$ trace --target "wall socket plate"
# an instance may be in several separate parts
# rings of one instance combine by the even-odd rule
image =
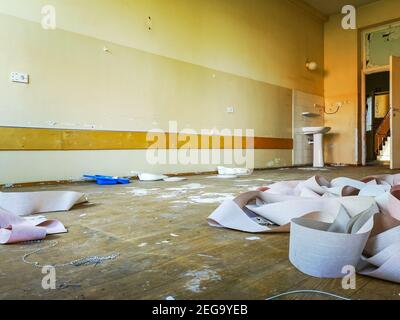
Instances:
[[[28,84],[29,82],[29,75],[25,73],[16,72],[12,72],[10,76],[10,78],[12,82]]]
[[[235,108],[231,106],[232,107],[227,107],[226,112],[231,114],[235,113]]]

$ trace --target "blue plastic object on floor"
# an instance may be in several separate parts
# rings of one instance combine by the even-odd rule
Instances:
[[[98,185],[109,185],[126,184],[130,184],[130,180],[125,178],[114,177],[110,176],[94,175],[95,176],[89,175],[84,175],[84,178],[92,180],[95,180]]]

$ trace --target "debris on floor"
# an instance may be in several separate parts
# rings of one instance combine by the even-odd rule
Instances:
[[[252,176],[235,180],[208,180],[207,175],[191,177],[189,182],[135,183],[131,185],[103,187],[90,183],[77,183],[73,188],[90,195],[90,200],[98,205],[91,207],[78,207],[69,214],[46,213],[47,218],[62,218],[62,222],[72,230],[69,234],[14,246],[3,247],[3,266],[0,272],[0,279],[7,292],[3,293],[3,298],[73,298],[83,294],[87,298],[164,299],[168,296],[178,299],[225,299],[245,297],[252,299],[263,299],[289,290],[314,289],[321,285],[330,286],[337,282],[306,277],[295,270],[287,258],[289,236],[233,233],[207,227],[204,220],[208,213],[221,204],[216,199],[223,201],[236,199],[236,195],[246,191],[251,187],[257,188],[265,186],[264,191],[274,189],[275,194],[269,194],[272,200],[283,195],[289,199],[295,198],[298,191],[272,181],[303,179],[311,174],[293,167],[287,172],[276,170],[257,171]],[[361,188],[359,195],[370,197],[391,191],[392,186],[373,182],[341,179],[333,179],[329,191],[337,199],[339,194],[351,194],[355,190],[339,187],[343,184]],[[359,285],[353,293],[358,297],[379,298],[379,293],[385,298],[398,298],[398,292],[390,282],[372,280],[372,291]],[[45,294],[36,278],[40,275],[40,266],[51,263],[57,266],[57,290]],[[361,177],[375,172],[373,168],[331,169],[326,175],[331,179],[339,172],[343,176]],[[260,201],[244,208],[254,222],[262,226],[272,228],[274,223],[250,210],[260,210],[264,203]],[[99,260],[83,261],[88,266],[74,267],[70,261],[82,257],[107,257],[119,252],[121,257],[106,261],[95,267]],[[24,279],[32,285],[22,292],[9,276],[14,269],[18,272],[24,272]],[[17,192],[26,190],[67,190],[70,185],[56,185],[47,187],[18,188],[8,191]],[[27,256],[24,263],[21,259],[23,255],[50,244],[54,240],[59,241],[59,247]],[[250,285],[245,288],[234,285],[234,295],[223,289],[241,277]],[[206,269],[215,270],[222,280],[212,281],[200,273]],[[113,278],[113,274],[119,270],[132,279],[128,284]],[[320,194],[302,190],[304,200],[319,201],[329,197],[309,198]],[[316,293],[298,294],[290,298],[326,298]],[[287,284],[276,284],[281,274],[288,274]],[[255,271],[264,281],[249,281]],[[307,278],[307,288],[298,288],[298,282]],[[340,284],[332,293],[347,296],[340,288]],[[30,220],[43,219],[41,215],[25,217]],[[189,197],[203,198],[202,203],[191,201]],[[234,269],[224,267],[228,262],[236,263]],[[81,281],[90,275],[90,286]],[[280,201],[271,203],[272,208],[281,205]],[[376,172],[387,173],[389,169],[381,168]],[[342,205],[347,209],[351,204],[347,202]],[[187,236],[194,233],[192,241]],[[246,261],[252,261],[250,269]],[[254,258],[259,253],[263,258]],[[193,276],[184,275],[191,271]],[[168,198],[159,198],[168,194]],[[195,272],[200,272],[196,279]],[[131,291],[133,287],[140,289]],[[215,197],[210,195],[221,194]]]
[[[240,177],[236,175],[216,175],[214,176],[209,176],[208,179],[236,179]]]
[[[68,211],[76,205],[84,203],[88,201],[86,195],[82,193],[70,191],[40,191],[36,192],[0,192],[0,208],[20,216],[28,216],[33,214],[51,212]]]
[[[159,188],[146,189],[130,188],[129,188],[127,192],[128,193],[138,197],[145,196],[151,193],[156,192],[160,190]]]
[[[218,174],[216,175],[210,176],[206,178],[211,179],[237,179],[242,177],[251,175],[253,171],[253,170],[245,168],[229,168],[220,166],[217,169]]]
[[[185,274],[185,277],[192,277],[192,279],[186,283],[185,288],[190,291],[195,293],[199,293],[208,288],[206,286],[208,282],[222,281],[222,278],[216,271],[212,270],[207,266],[205,266],[203,270],[197,271],[190,271]]]
[[[238,176],[247,176],[251,175],[253,171],[251,169],[245,168],[229,168],[221,166],[220,166],[216,169],[218,169],[218,174],[221,176],[227,175]]]
[[[168,176],[160,174],[144,173],[140,173],[137,175],[140,181],[145,182],[155,182],[159,181],[170,182],[182,182],[188,180],[188,178],[187,177],[173,176]]]
[[[139,248],[143,248],[143,247],[147,246],[147,243],[142,243],[138,245]]]
[[[83,177],[87,180],[94,181],[99,185],[108,185],[127,184],[131,184],[130,179],[126,178],[123,178],[115,176],[94,175],[93,175],[84,175]]]
[[[13,244],[21,242],[40,240],[44,239],[47,235],[65,233],[68,231],[61,222],[57,220],[49,220],[45,218],[31,219],[24,219],[10,212],[4,210],[0,208],[0,244]]]
[[[28,217],[33,214],[40,213],[63,211],[68,211],[75,205],[87,202],[87,197],[83,193],[64,191],[42,191],[40,192],[0,192],[0,244],[11,244],[44,239],[48,235],[53,235],[67,232],[67,230],[61,222],[57,220],[49,220],[42,216]]]
[[[190,183],[192,184],[188,184],[181,186],[183,187],[177,188],[171,188],[167,190],[177,190],[175,191],[184,190],[195,190],[204,189],[207,187],[199,183]]]
[[[45,266],[51,266],[55,268],[59,268],[71,266],[80,267],[85,266],[89,266],[93,265],[96,266],[103,263],[103,262],[117,259],[120,255],[119,253],[115,253],[110,255],[102,256],[90,256],[78,259],[68,262],[64,263],[54,264],[47,263],[43,265],[36,261],[32,262],[27,260],[29,257],[40,252],[44,252],[57,246],[58,242],[53,240],[48,246],[39,248],[31,252],[26,254],[22,257],[22,261],[27,264],[31,265],[38,268],[42,268]]]
[[[302,167],[300,168],[301,167],[297,168],[298,170],[307,171],[329,171],[329,169],[325,167],[324,168],[308,167]]]
[[[234,195],[232,194],[218,193],[204,193],[197,196],[190,196],[189,199],[191,202],[200,204],[204,204],[221,203],[228,199],[233,199]]]
[[[246,240],[250,241],[254,241],[261,240],[261,238],[259,237],[247,237]]]
[[[91,256],[72,261],[69,264],[76,267],[86,266],[97,265],[101,264],[106,261],[114,260],[119,257],[119,256],[118,252],[117,254],[114,254],[106,256]]]
[[[344,267],[350,267],[364,275],[400,283],[400,174],[367,177],[360,181],[343,177],[329,181],[320,176],[315,176],[307,180],[279,182],[269,186],[264,192],[258,191],[244,193],[232,200],[227,200],[211,214],[208,220],[210,225],[248,232],[259,233],[291,232],[289,259],[296,268],[310,276],[326,278],[340,278],[350,270],[343,271]],[[254,214],[274,223],[275,227],[267,226],[259,223],[254,218]]]
[[[180,182],[188,180],[188,178],[184,177],[167,177],[169,178],[165,178],[164,181],[167,182]]]
[[[159,181],[167,179],[169,179],[169,177],[164,175],[155,174],[147,173],[139,173],[138,176],[139,180],[142,181],[152,182]]]
[[[325,296],[337,299],[338,300],[343,300],[350,301],[351,299],[341,296],[327,292],[316,290],[294,290],[296,291],[292,291],[283,293],[267,298],[266,300],[275,300],[282,297],[291,295],[306,294],[313,294]]]

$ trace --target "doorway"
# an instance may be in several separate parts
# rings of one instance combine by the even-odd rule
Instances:
[[[362,146],[362,165],[372,164],[389,165],[391,169],[400,169],[400,150],[398,147],[400,144],[400,57],[389,56],[389,65],[378,69],[363,70],[362,75],[362,106],[361,110]]]
[[[360,145],[362,165],[374,164],[379,165],[390,165],[390,169],[400,169],[400,150],[398,147],[400,144],[400,22],[396,21],[388,24],[361,31],[362,48],[361,65],[361,104],[360,108],[361,146]]]
[[[391,157],[390,116],[390,71],[384,71],[365,75],[365,113],[366,149],[366,165],[389,165]]]

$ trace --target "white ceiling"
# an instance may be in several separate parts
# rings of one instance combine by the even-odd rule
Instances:
[[[305,2],[316,9],[322,13],[326,15],[330,15],[338,13],[340,13],[343,6],[348,5],[353,5],[357,7],[360,6],[374,2],[378,1],[376,0],[302,0]]]

